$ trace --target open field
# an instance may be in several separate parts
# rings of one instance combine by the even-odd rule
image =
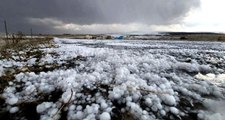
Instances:
[[[153,34],[118,34],[118,36],[124,36],[124,39],[129,40],[173,40],[198,41],[217,41],[224,42],[225,40],[225,34],[221,33],[194,33],[176,32],[164,32],[166,33],[161,32],[163,33]],[[75,35],[71,34],[63,34],[61,35],[53,35],[53,36],[61,38],[81,39],[101,39],[106,40],[113,39],[115,35],[113,34],[79,34]]]
[[[174,32],[170,33],[166,33],[168,34],[164,37],[168,37],[170,39],[175,40],[173,39],[178,40],[183,40],[198,41],[225,41],[225,34],[219,33],[184,33],[186,32],[182,33],[183,32],[179,33],[180,32],[176,33],[178,32]]]
[[[53,42],[48,42],[32,44],[27,47],[14,47],[6,49],[0,58],[0,78],[1,82],[0,89],[0,119],[64,119],[73,119],[77,120],[84,119],[116,120],[120,119],[125,120],[152,120],[156,119],[169,120],[179,119],[188,120],[194,120],[199,119],[205,120],[224,119],[225,108],[220,106],[225,104],[225,43],[221,42],[191,41],[176,41],[154,40],[149,41],[139,40],[110,40],[104,41],[100,40],[74,39],[69,39],[55,38]]]

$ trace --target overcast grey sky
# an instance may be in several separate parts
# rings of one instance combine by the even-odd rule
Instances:
[[[8,25],[9,32],[14,32],[18,31],[29,32],[30,28],[32,28],[34,32],[39,33],[107,33],[128,32],[147,31],[145,32],[159,30],[156,26],[168,26],[181,23],[183,19],[187,14],[189,12],[200,6],[200,0],[0,0],[0,32],[4,32],[3,20],[6,20]]]

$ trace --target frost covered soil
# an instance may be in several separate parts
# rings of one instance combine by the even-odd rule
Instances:
[[[49,119],[90,120],[98,119],[99,120],[120,120],[153,120],[157,119],[164,120],[175,119],[194,120],[198,119],[209,120],[215,119],[220,120],[225,120],[225,114],[225,43],[217,42],[199,42],[177,41],[115,41],[81,40],[63,39],[55,38],[54,41],[57,47],[50,48],[45,46],[41,46],[37,49],[29,49],[15,53],[11,51],[13,55],[10,59],[0,59],[0,65],[1,93],[0,103],[1,103],[0,117],[6,119],[40,119],[44,120]],[[27,56],[28,52],[40,52],[33,54]]]

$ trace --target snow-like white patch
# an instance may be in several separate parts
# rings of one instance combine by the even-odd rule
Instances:
[[[170,110],[172,113],[176,115],[179,114],[179,110],[177,108],[173,107],[171,107]]]
[[[100,116],[100,120],[111,120],[110,114],[106,112],[102,113]]]
[[[10,108],[9,112],[11,113],[15,113],[19,111],[19,108],[17,107],[14,107]]]
[[[207,73],[209,74],[204,75],[200,73],[196,74],[198,75],[195,75],[196,78],[202,80],[207,80],[214,84],[224,84],[225,82],[225,74],[218,74],[216,75],[212,73]]]
[[[204,104],[207,108],[208,110],[205,115],[206,116],[203,116],[205,120],[224,120],[225,118],[225,106],[224,108],[225,104],[225,101],[221,101],[206,99],[204,102]]]
[[[162,94],[162,98],[161,96],[163,102],[166,104],[171,105],[176,105],[176,98],[175,100],[174,96],[167,94],[163,95]]]
[[[116,43],[118,42],[114,42],[112,43],[108,43],[105,45],[119,46],[133,47],[151,47],[151,45],[142,44],[138,44],[126,43],[118,43],[120,42]]]
[[[0,66],[0,75],[1,77],[4,73],[4,70],[2,66]],[[3,64],[1,62],[0,60],[0,64]]]
[[[29,72],[15,74],[15,78],[5,90],[2,95],[6,100],[9,110],[13,113],[18,112],[17,108],[11,106],[22,102],[33,101],[40,99],[39,95],[46,94],[52,94],[57,91],[63,92],[56,100],[47,100],[37,105],[36,110],[41,116],[40,119],[59,119],[62,111],[67,113],[67,119],[86,120],[92,119],[109,120],[116,116],[115,111],[122,114],[127,112],[137,119],[147,120],[152,119],[161,119],[168,116],[172,119],[180,118],[189,114],[186,112],[197,112],[194,110],[179,106],[183,103],[192,105],[192,101],[196,102],[201,102],[205,99],[204,96],[215,96],[224,100],[224,88],[210,83],[213,82],[218,83],[224,83],[224,74],[220,71],[225,67],[220,61],[224,62],[225,44],[223,43],[198,42],[176,41],[115,41],[109,40],[105,41],[95,40],[79,40],[54,38],[54,40],[58,47],[54,48],[43,48],[42,51],[46,53],[37,64],[36,58],[31,58],[26,62],[16,62],[12,60],[0,60],[0,75],[9,68],[26,66],[58,64],[62,67],[51,71],[35,73]],[[214,63],[208,64],[207,58],[213,58],[220,60],[216,62],[222,65],[218,67]],[[199,114],[199,118],[207,118],[203,111],[203,114]],[[219,118],[218,112],[214,112],[217,117]],[[52,55],[51,53],[57,53],[57,56]],[[19,87],[20,91],[16,91]]]
[[[54,104],[50,102],[45,102],[43,103],[38,105],[36,110],[37,110],[38,113],[42,113],[52,106]]]
[[[13,98],[8,98],[7,101],[8,104],[13,105],[17,103],[18,102],[18,98],[16,97],[11,97]]]

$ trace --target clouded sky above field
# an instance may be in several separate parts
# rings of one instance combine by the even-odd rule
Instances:
[[[141,32],[164,31],[205,31],[207,27],[214,27],[215,31],[223,30],[221,27],[217,29],[213,26],[219,24],[223,24],[224,19],[214,22],[219,17],[224,15],[216,9],[219,7],[223,8],[221,1],[223,0],[162,0],[0,0],[0,20],[3,24],[0,24],[0,31],[4,31],[3,21],[7,20],[9,32],[14,32],[18,31],[29,32],[30,28],[32,28],[34,32],[39,33],[108,33]],[[215,20],[209,20],[209,15],[215,15],[211,18]]]

